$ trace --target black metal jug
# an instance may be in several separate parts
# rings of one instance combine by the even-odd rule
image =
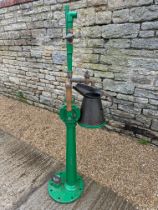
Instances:
[[[103,111],[101,99],[101,94],[99,89],[83,84],[78,84],[74,87],[73,87],[74,89],[84,96],[81,107],[81,116],[78,122],[80,126],[88,128],[100,128],[104,126],[105,124],[104,114]]]

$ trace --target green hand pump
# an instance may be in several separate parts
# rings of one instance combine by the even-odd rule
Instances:
[[[69,11],[69,5],[65,6],[66,29],[67,57],[68,73],[66,85],[66,104],[61,107],[60,112],[60,117],[64,122],[66,126],[66,167],[65,171],[63,171],[56,173],[53,177],[48,183],[48,192],[51,198],[56,201],[60,203],[68,203],[72,202],[80,197],[84,189],[84,184],[81,176],[79,176],[77,172],[76,149],[76,128],[77,122],[80,117],[80,112],[79,108],[75,105],[73,104],[72,99],[72,81],[71,83],[72,75],[72,67],[73,45],[73,20],[78,17],[77,16],[77,12],[73,11]]]
[[[72,78],[72,67],[73,45],[73,40],[74,36],[73,31],[73,22],[76,17],[77,19],[77,12],[69,10],[69,5],[65,5],[66,30],[66,34],[67,58],[67,64],[68,68],[67,72],[66,91],[66,103],[61,107],[59,115],[62,120],[66,126],[66,166],[65,171],[57,172],[53,177],[48,183],[48,192],[51,198],[56,201],[60,203],[70,203],[74,201],[79,198],[82,194],[84,190],[84,183],[82,178],[77,172],[76,149],[76,127],[77,123],[81,126],[87,128],[100,128],[104,126],[106,122],[105,121],[101,102],[101,98],[102,92],[98,89],[93,87],[94,85],[94,80],[90,79],[89,73],[87,72],[85,73],[84,78]],[[81,110],[75,105],[72,97],[72,82],[79,83],[73,88],[77,91],[84,96],[81,108]],[[90,82],[92,86],[87,86]],[[84,82],[86,84],[80,84]]]

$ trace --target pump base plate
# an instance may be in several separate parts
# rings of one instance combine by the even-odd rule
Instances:
[[[81,176],[77,175],[77,180],[75,185],[73,186],[67,185],[66,182],[66,176],[65,172],[59,172],[55,174],[55,176],[60,178],[60,183],[56,183],[52,180],[54,179],[49,180],[48,185],[48,193],[51,198],[57,202],[62,203],[70,203],[76,200],[81,197],[82,192],[83,194],[84,188],[84,184],[83,180]]]

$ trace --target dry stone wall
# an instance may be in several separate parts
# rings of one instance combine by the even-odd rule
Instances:
[[[112,106],[108,108],[109,103],[104,99],[103,102],[106,118],[118,122],[110,124],[139,136],[144,136],[152,138],[153,143],[157,143],[158,135],[158,0],[83,0],[71,2],[71,9],[78,11],[78,18],[75,22],[74,27],[75,38],[74,43],[74,73],[77,75],[83,75],[88,70],[91,76],[95,78],[97,86],[108,92],[114,98],[114,102]],[[20,4],[0,9],[0,92],[5,95],[22,97],[29,103],[45,108],[56,111],[62,103],[64,99],[66,68],[66,53],[64,36],[65,32],[64,7],[66,0],[39,0],[23,4]],[[81,97],[75,93],[76,100],[80,105]]]

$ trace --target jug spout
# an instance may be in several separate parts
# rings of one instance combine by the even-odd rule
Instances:
[[[79,83],[77,85],[73,87],[74,89],[82,95],[85,96],[88,94],[92,93],[101,94],[99,89],[83,84]]]

